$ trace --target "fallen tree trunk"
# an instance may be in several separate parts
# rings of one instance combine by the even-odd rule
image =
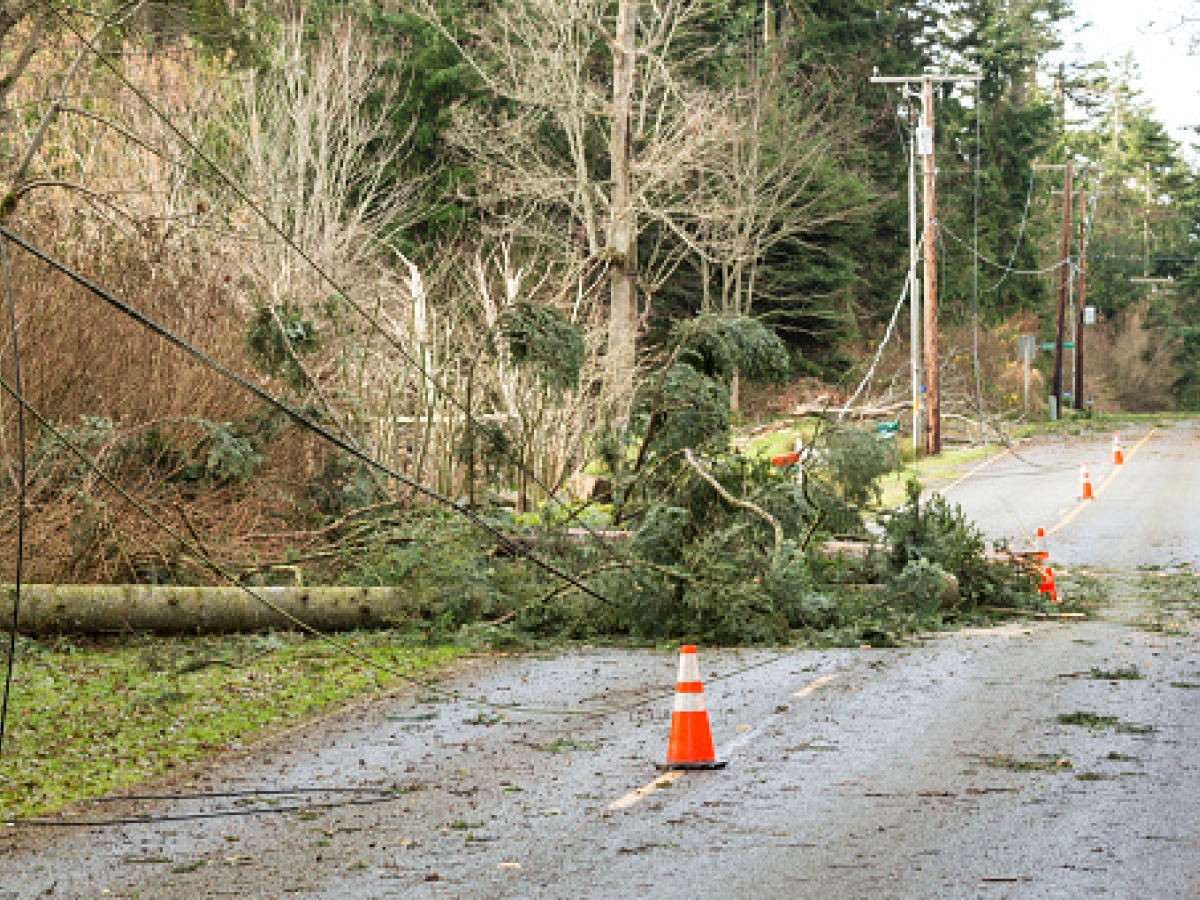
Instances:
[[[202,634],[301,629],[288,615],[322,632],[391,627],[411,620],[418,611],[402,589],[391,587],[257,587],[252,590],[262,601],[235,587],[189,587],[126,585],[22,585],[18,631],[23,634],[153,632],[157,634]],[[15,591],[10,584],[0,591],[0,622],[11,623]]]
[[[858,407],[843,411],[840,404],[823,405],[815,404],[807,404],[803,406],[794,407],[788,411],[788,415],[796,417],[811,416],[833,420],[844,418],[857,419],[867,419],[891,417],[911,408],[911,401],[905,400],[885,405],[870,407]]]

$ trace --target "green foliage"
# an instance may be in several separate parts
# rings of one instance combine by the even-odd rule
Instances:
[[[484,420],[472,420],[466,429],[464,435],[457,448],[459,460],[469,464],[473,459],[483,465],[485,477],[493,477],[500,468],[513,460],[515,449],[511,434],[502,424]]]
[[[227,423],[214,423],[202,422],[202,427],[207,431],[208,445],[203,457],[187,471],[187,477],[194,480],[203,480],[216,483],[246,480],[263,461],[263,456],[258,452],[257,443],[253,437],[239,434]]]
[[[238,422],[213,422],[196,417],[180,420],[176,425],[199,430],[203,436],[199,441],[189,440],[182,433],[169,433],[160,425],[132,433],[118,448],[116,458],[125,470],[155,472],[157,476],[175,483],[193,483],[204,486],[247,481],[265,460],[263,448],[280,434],[286,422],[274,409],[266,408]]]
[[[305,317],[298,307],[291,304],[280,306],[265,304],[258,306],[246,325],[245,344],[249,358],[264,374],[282,379],[295,391],[301,391],[309,387],[309,379],[299,359],[320,349],[320,337],[315,323]]]
[[[666,373],[644,381],[638,390],[630,423],[630,434],[644,441],[646,453],[663,458],[684,448],[699,449],[725,445],[729,434],[729,393],[723,383],[705,375],[687,363],[680,362],[670,368]]]
[[[114,434],[114,425],[110,419],[82,414],[77,425],[56,425],[56,429],[61,438],[49,432],[41,433],[36,439],[30,451],[28,465],[30,470],[52,473],[48,487],[55,490],[60,490],[77,484],[89,470],[86,464],[69,448],[67,443],[88,454],[94,454]]]
[[[145,0],[132,16],[125,17],[121,27],[111,27],[104,39],[118,50],[120,40],[124,39],[159,47],[174,41],[190,40],[204,53],[240,68],[261,65],[266,57],[264,42],[276,22],[275,15],[265,0],[231,3],[226,0]],[[94,7],[105,7],[111,4],[90,4]],[[110,15],[107,9],[100,15]]]
[[[728,382],[736,373],[753,381],[783,383],[790,371],[790,361],[786,347],[776,334],[756,319],[738,315],[705,315],[675,327],[675,340],[680,346],[679,360],[706,376]]]
[[[893,570],[902,571],[914,560],[927,560],[937,563],[949,571],[956,571],[958,562],[965,558],[984,553],[984,542],[978,529],[969,522],[959,507],[953,506],[941,495],[935,493],[927,499],[922,499],[920,484],[914,479],[910,479],[906,486],[906,501],[904,506],[887,517],[885,528],[892,545],[890,559]]]
[[[538,599],[554,585],[541,570],[522,559],[497,556],[495,540],[452,510],[442,509],[431,510],[416,508],[377,526],[377,541],[355,550],[352,557],[346,559],[340,582],[355,585],[402,585],[410,598],[414,617],[406,624],[433,642],[483,620],[509,618],[520,609],[530,610],[526,615],[538,619]],[[511,532],[514,523],[501,516],[494,524]],[[358,526],[362,530],[370,525],[369,519]]]
[[[551,390],[564,391],[577,387],[586,356],[586,348],[582,331],[559,310],[553,307],[520,301],[504,314],[500,323],[500,328],[509,345],[514,363],[534,368],[542,382]]]
[[[663,566],[674,566],[682,563],[685,544],[689,536],[689,526],[691,522],[691,512],[686,508],[660,504],[654,506],[646,513],[642,525],[635,534],[631,548],[638,557]]]
[[[266,409],[237,422],[214,422],[197,417],[170,420],[122,432],[109,419],[81,416],[80,426],[57,426],[61,439],[47,433],[35,443],[30,460],[50,476],[41,486],[43,490],[75,489],[93,470],[68,448],[66,442],[96,459],[107,474],[139,480],[151,477],[175,484],[193,484],[205,487],[248,480],[265,460],[263,449],[281,433],[286,421],[273,409]]]
[[[777,554],[773,528],[757,513],[730,503],[691,467],[674,458],[660,467],[642,501],[630,501],[627,524],[630,540],[607,541],[612,555],[595,542],[568,535],[563,526],[578,520],[561,514],[517,518],[501,511],[490,513],[492,523],[559,568],[578,573],[600,598],[566,584],[519,557],[510,556],[489,537],[449,511],[412,511],[372,527],[367,519],[355,524],[378,538],[345,560],[343,582],[403,585],[417,608],[409,627],[431,639],[467,631],[503,645],[543,638],[589,640],[620,635],[639,641],[686,640],[725,645],[790,643],[799,640],[830,644],[893,646],[909,634],[936,627],[965,612],[941,608],[948,575],[956,576],[965,606],[986,602],[1029,603],[1037,596],[1028,575],[984,559],[977,530],[939,497],[927,502],[911,487],[908,504],[888,521],[888,535],[896,544],[893,555],[848,562],[817,551],[816,544],[829,534],[819,524],[832,513],[810,502],[805,487],[764,461],[728,452],[701,456],[704,471],[735,497],[775,517],[785,536]],[[855,482],[854,466],[829,470],[816,465],[807,477],[823,479],[848,515],[861,522],[862,510],[846,499],[875,496]],[[592,516],[592,523],[605,528],[605,520]]]
[[[411,142],[412,152],[391,165],[387,180],[424,183],[427,207],[414,230],[393,236],[410,257],[418,258],[423,240],[435,245],[438,238],[455,237],[476,212],[455,199],[458,186],[471,181],[472,174],[448,148],[445,136],[452,123],[454,107],[461,102],[477,102],[481,91],[478,75],[462,57],[452,40],[405,5],[394,8],[386,4],[370,3],[358,9],[382,47],[390,50],[382,62],[383,74],[406,87],[402,97],[387,104],[391,132],[380,137],[385,146],[403,140]],[[435,7],[460,40],[468,38],[466,30],[473,15],[486,8],[486,0],[432,0]],[[342,5],[330,4],[336,11]]]
[[[306,497],[323,516],[337,517],[382,501],[385,497],[372,475],[371,470],[360,459],[342,451],[326,455],[321,471],[306,484]]]
[[[673,354],[665,366],[642,381],[636,393],[626,438],[641,441],[633,471],[687,448],[694,450],[723,450],[729,440],[729,382],[736,372],[751,380],[783,380],[791,366],[785,346],[773,332],[751,317],[704,315],[675,327],[672,339]],[[614,462],[613,471],[620,471],[618,446],[610,441],[600,454]]]
[[[813,560],[801,545],[828,532],[820,525],[827,520],[862,527],[861,509],[850,504],[872,495],[884,467],[865,465],[848,449],[847,458],[834,469],[814,465],[808,488],[776,470],[767,460],[728,452],[703,454],[698,463],[727,493],[757,508],[762,514],[730,503],[691,467],[673,460],[661,466],[645,488],[646,505],[630,504],[630,517],[638,525],[629,548],[634,557],[661,568],[621,584],[611,626],[645,639],[681,637],[720,643],[758,643],[788,640],[798,632],[820,632],[849,627],[861,610],[855,600],[844,602],[813,568]],[[872,437],[854,428],[833,438],[836,445],[862,441],[866,457],[878,449]],[[783,531],[785,545],[776,557],[775,532],[763,514],[772,516]],[[818,490],[812,486],[819,479],[823,487]]]
[[[817,445],[823,459],[811,479],[810,494],[827,515],[827,528],[834,533],[862,533],[862,509],[881,497],[880,479],[892,466],[893,460],[890,445],[865,429],[836,423],[828,426]]]
[[[892,595],[891,602],[905,608],[919,611],[932,612],[938,608],[940,599],[946,587],[947,572],[939,565],[925,558],[918,558],[909,561],[904,568],[893,580],[891,584]]]
[[[966,606],[1028,602],[1033,597],[1034,579],[1028,572],[1012,564],[988,560],[982,534],[966,517],[959,506],[952,505],[938,493],[922,500],[920,484],[911,479],[906,486],[906,503],[884,518],[884,531],[891,544],[889,561],[891,571],[903,577],[911,564],[920,561],[934,565],[958,579],[961,602]]]

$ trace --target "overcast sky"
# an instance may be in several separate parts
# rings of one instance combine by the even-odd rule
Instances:
[[[1196,0],[1075,0],[1076,15],[1063,29],[1064,49],[1069,60],[1116,59],[1131,52],[1141,71],[1140,87],[1157,112],[1157,118],[1169,127],[1176,140],[1190,142],[1195,149],[1200,139],[1183,129],[1200,124],[1200,55],[1189,54],[1189,42],[1193,34],[1200,34],[1200,2]],[[1198,20],[1190,24],[1180,24],[1186,18]]]

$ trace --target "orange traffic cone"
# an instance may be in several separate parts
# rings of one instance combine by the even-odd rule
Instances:
[[[716,761],[708,716],[705,705],[695,646],[687,645],[681,647],[677,682],[666,761],[657,767],[665,769],[715,769],[725,767],[727,761]]]
[[[1081,478],[1079,500],[1090,500],[1094,499],[1093,490],[1086,463],[1081,466]]]
[[[1038,589],[1040,593],[1049,595],[1048,599],[1053,603],[1059,602],[1054,579],[1052,568],[1047,567],[1042,570],[1042,577]]]
[[[1042,527],[1038,527],[1036,532],[1034,557],[1040,564],[1048,559],[1049,555],[1045,548],[1045,529]]]
[[[1114,433],[1112,445],[1112,463],[1115,465],[1123,465],[1123,454],[1120,440],[1119,433]]]

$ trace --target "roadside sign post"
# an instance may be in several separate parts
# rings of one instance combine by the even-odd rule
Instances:
[[[1028,414],[1030,387],[1031,363],[1037,351],[1037,342],[1036,335],[1020,335],[1017,339],[1018,357],[1023,362],[1024,378],[1024,388],[1023,411]]]
[[[877,423],[874,429],[876,439],[886,442],[889,448],[890,463],[893,468],[899,468],[900,460],[898,442],[899,420]]]

